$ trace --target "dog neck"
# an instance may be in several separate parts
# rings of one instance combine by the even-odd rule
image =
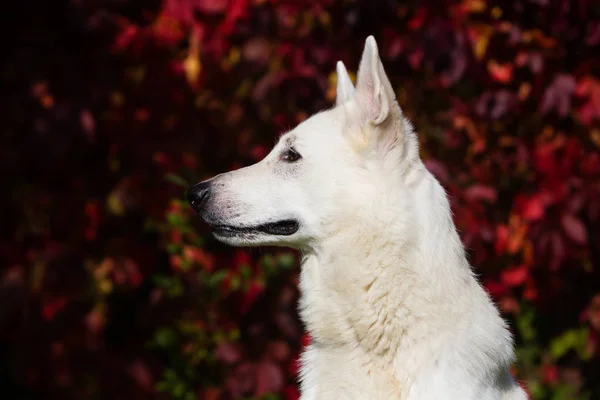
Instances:
[[[379,361],[403,359],[408,363],[415,343],[427,343],[423,338],[436,338],[453,331],[453,327],[477,306],[480,310],[497,315],[488,297],[475,279],[464,254],[464,250],[451,218],[450,209],[445,193],[437,181],[423,168],[421,178],[415,181],[414,186],[403,192],[395,205],[386,205],[380,215],[372,210],[369,218],[347,219],[347,228],[342,227],[322,244],[318,250],[304,253],[300,284],[301,296],[300,310],[302,318],[312,339],[321,346],[331,348],[360,349]],[[503,329],[502,322],[498,317],[498,328]],[[389,206],[399,207],[395,210],[385,210]]]

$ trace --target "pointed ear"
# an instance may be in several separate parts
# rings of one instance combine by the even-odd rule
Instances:
[[[373,36],[369,36],[366,41],[358,73],[356,92],[356,98],[361,111],[362,116],[367,122],[371,122],[376,125],[380,124],[385,121],[395,100],[395,94],[388,78],[385,73],[383,66],[379,57],[377,45]]]
[[[354,95],[355,89],[344,65],[342,61],[338,61],[336,68],[337,76],[336,103],[337,106],[344,103],[351,99]]]

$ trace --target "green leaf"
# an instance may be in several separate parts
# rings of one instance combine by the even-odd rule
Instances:
[[[168,181],[178,186],[182,187],[186,189],[190,187],[190,185],[186,180],[179,176],[174,174],[167,174],[165,178]]]
[[[175,343],[177,339],[177,335],[172,329],[167,327],[164,327],[159,329],[155,332],[154,341],[159,347],[166,348],[170,347],[174,343]]]
[[[579,396],[577,396],[577,390],[573,386],[567,385],[560,385],[555,388],[553,393],[552,400],[571,400],[576,398],[579,400],[584,400]]]
[[[536,336],[536,331],[534,325],[534,321],[535,315],[532,311],[528,311],[521,314],[517,321],[517,324],[519,331],[526,342],[535,340]]]
[[[167,221],[170,225],[175,226],[180,226],[184,225],[186,221],[185,220],[182,215],[175,213],[170,213],[168,214],[167,215]]]
[[[182,282],[179,276],[155,276],[154,281],[157,286],[165,290],[167,296],[172,297],[177,297],[183,294],[185,290]]]
[[[296,259],[294,254],[292,253],[283,253],[278,256],[278,263],[282,268],[286,269],[290,269],[296,266]]]
[[[242,265],[240,268],[240,274],[243,279],[246,279],[250,277],[252,272],[249,266],[247,265]]]
[[[218,270],[208,278],[207,285],[210,287],[215,287],[221,283],[227,274],[227,270]]]
[[[581,328],[579,329],[572,329],[567,331],[552,341],[550,347],[550,352],[554,360],[558,360],[572,350],[576,351],[582,359],[587,359],[589,356],[586,348],[587,346],[588,332],[587,328]]]
[[[181,252],[181,245],[179,244],[173,243],[169,243],[166,247],[167,252],[171,254],[177,254]]]
[[[229,338],[231,341],[235,341],[239,340],[241,336],[240,331],[238,328],[231,330],[229,333]]]
[[[234,290],[234,291],[239,289],[241,285],[241,280],[239,276],[233,276],[231,280],[231,289]]]

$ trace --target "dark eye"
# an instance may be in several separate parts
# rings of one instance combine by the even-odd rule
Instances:
[[[301,157],[301,155],[292,148],[291,148],[283,152],[281,156],[281,160],[287,162],[292,163],[298,161]]]

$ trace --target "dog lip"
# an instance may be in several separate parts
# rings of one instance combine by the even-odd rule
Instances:
[[[299,221],[292,219],[283,220],[252,226],[236,226],[220,224],[214,224],[212,227],[216,235],[225,237],[229,237],[241,235],[249,235],[261,233],[264,234],[280,236],[290,236],[297,232],[299,228]]]

